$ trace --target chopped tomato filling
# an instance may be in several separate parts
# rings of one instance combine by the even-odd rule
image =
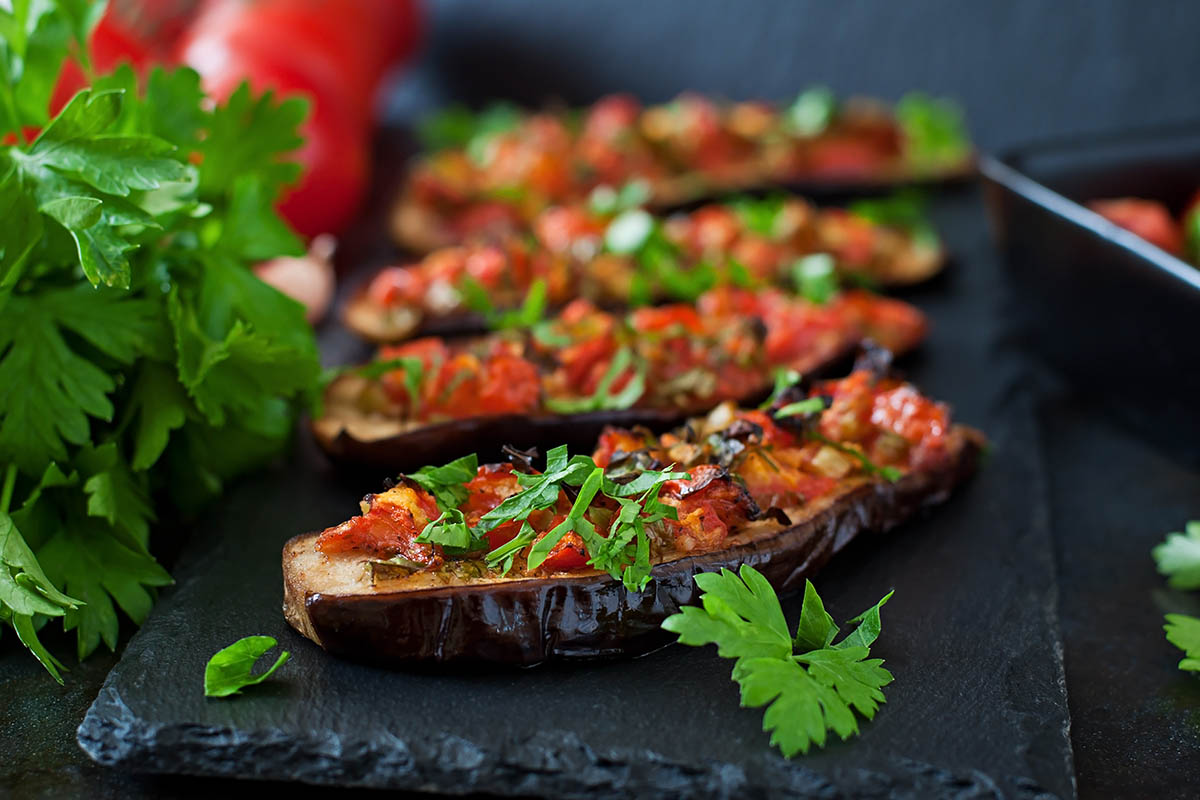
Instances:
[[[444,560],[440,547],[414,541],[426,525],[440,513],[432,496],[423,490],[404,485],[399,485],[383,493],[372,496],[367,511],[341,524],[327,529],[317,538],[316,546],[319,551],[328,554],[356,551],[382,558],[401,556],[411,561],[431,567],[441,564]]]

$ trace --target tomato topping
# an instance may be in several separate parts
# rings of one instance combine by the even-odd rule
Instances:
[[[552,548],[546,558],[539,567],[539,571],[547,573],[577,570],[586,567],[589,556],[583,541],[580,536],[572,531],[568,531],[562,537]],[[558,514],[552,520],[546,529],[535,541],[540,541],[551,530],[559,524],[566,520],[566,514]]]
[[[640,308],[634,311],[631,316],[631,325],[635,330],[646,333],[666,330],[679,325],[686,331],[699,334],[703,332],[704,326],[698,313],[694,306],[683,304],[674,304],[657,307]]]
[[[427,287],[420,268],[392,266],[382,269],[369,284],[367,290],[368,299],[375,304],[386,307],[405,304],[416,305],[421,302]]]
[[[837,312],[846,318],[853,321],[866,336],[882,346],[894,352],[901,352],[911,349],[924,339],[928,329],[927,320],[917,308],[905,302],[880,296],[861,290],[849,290],[840,294],[834,305]]]
[[[356,551],[383,558],[399,555],[411,561],[428,566],[437,566],[444,561],[440,547],[414,541],[428,522],[440,515],[435,500],[428,492],[406,485],[399,485],[385,492],[371,497],[369,509],[363,514],[322,532],[317,539],[316,548],[326,554]]]
[[[882,392],[875,397],[870,417],[871,424],[889,431],[917,446],[911,457],[912,466],[921,467],[938,460],[945,451],[947,435],[950,429],[949,412],[945,405],[926,398],[910,385],[904,385]]]
[[[519,413],[536,411],[540,405],[542,389],[540,375],[536,366],[524,358],[510,355],[500,355],[486,360],[476,405],[489,413]]]
[[[752,501],[746,491],[732,481],[725,469],[715,465],[705,464],[688,469],[692,478],[665,482],[660,493],[661,501],[677,509],[678,520],[665,520],[668,530],[674,535],[676,547],[685,551],[718,549],[729,534],[730,527],[745,521],[755,510]]]
[[[1088,204],[1089,208],[1115,224],[1130,231],[1149,242],[1174,255],[1182,255],[1184,238],[1181,230],[1164,205],[1156,201],[1133,198],[1117,198],[1119,199],[1093,201]]]
[[[577,241],[589,238],[599,241],[606,229],[604,223],[588,214],[584,208],[572,206],[562,206],[548,209],[535,220],[534,230],[539,241],[543,246],[556,253],[570,253],[573,246]]]

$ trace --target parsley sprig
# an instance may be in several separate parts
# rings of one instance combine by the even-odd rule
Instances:
[[[1183,533],[1175,532],[1169,533],[1164,541],[1153,549],[1152,554],[1159,572],[1167,576],[1169,585],[1177,589],[1191,590],[1200,589],[1200,521],[1189,521]],[[1179,669],[1194,672],[1200,672],[1200,618],[1182,614],[1166,614],[1164,629],[1168,641],[1185,652],[1185,658],[1178,663]]]
[[[224,103],[210,103],[194,70],[152,70],[141,82],[128,66],[98,77],[51,119],[49,96],[69,51],[83,56],[103,3],[44,1],[0,6],[0,198],[0,473],[4,475],[0,528],[0,617],[57,679],[60,665],[36,640],[36,622],[49,616],[75,632],[81,659],[103,644],[115,649],[121,613],[137,624],[147,617],[157,588],[171,581],[149,552],[149,530],[163,499],[185,514],[219,493],[226,480],[275,456],[289,441],[296,413],[315,391],[319,369],[314,337],[299,305],[257,279],[246,265],[276,255],[300,255],[305,248],[272,208],[281,191],[300,171],[285,155],[302,143],[296,129],[307,113],[307,103],[239,89]]]
[[[694,579],[702,591],[700,607],[686,606],[663,622],[662,628],[679,635],[679,643],[695,646],[717,644],[719,656],[735,659],[731,678],[740,685],[742,706],[765,707],[763,730],[771,733],[771,742],[788,758],[826,744],[830,730],[844,740],[859,731],[858,715],[871,720],[885,698],[881,690],[894,679],[880,659],[869,659],[869,649],[881,632],[880,609],[893,594],[887,593],[876,605],[846,623],[855,629],[834,645],[839,630],[810,581],[806,582],[800,619],[794,637],[790,632],[777,595],[763,574],[745,564],[738,572],[700,573]]]

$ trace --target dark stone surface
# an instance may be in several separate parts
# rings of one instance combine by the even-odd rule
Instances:
[[[486,4],[441,0],[435,4],[428,52],[389,103],[390,118],[400,121],[455,95],[478,100],[497,93],[532,99],[557,96],[582,102],[604,91],[633,89],[657,100],[689,86],[738,96],[790,94],[797,86],[820,80],[839,90],[894,97],[914,87],[956,95],[965,103],[973,132],[985,150],[1067,133],[1197,118],[1200,107],[1193,80],[1200,69],[1200,52],[1193,44],[1200,6],[1186,2],[1151,5],[1133,0],[979,3],[921,0],[897,4],[780,0],[750,4],[706,0],[677,4],[633,2],[555,3],[525,0]],[[1164,591],[1146,557],[1149,546],[1191,514],[1200,479],[1089,414],[1078,419],[1048,418],[1065,640],[1080,796],[1187,796],[1197,748],[1188,728],[1199,705],[1192,684],[1174,670],[1175,655],[1161,638],[1156,592]],[[0,646],[0,796],[118,798],[238,796],[285,788],[215,779],[144,777],[96,766],[73,744],[73,732],[114,658],[102,654],[75,666],[61,689],[7,635]],[[960,269],[988,268],[993,257],[978,228],[976,209],[942,220],[971,227],[969,251],[960,253]],[[881,642],[899,677],[894,693],[920,665],[900,662],[904,640],[890,638],[901,609],[899,595],[888,608],[888,631]],[[856,581],[861,558],[847,552],[819,583],[831,593],[849,572]],[[325,331],[326,359],[332,362],[360,351],[348,334]],[[931,353],[951,364],[964,353],[955,338],[939,336]],[[859,597],[834,598],[836,612],[852,613],[874,599],[871,585]],[[921,375],[940,395],[959,400],[959,380]],[[895,540],[922,551],[926,526],[916,526]],[[1110,465],[1129,459],[1139,468],[1122,469],[1126,482],[1109,480]],[[376,251],[349,240],[347,262]],[[71,643],[55,637],[50,646],[73,663]],[[296,783],[285,786],[291,797],[313,794]],[[341,484],[350,503],[363,484]],[[1074,437],[1071,448],[1057,433],[1060,424]],[[1008,509],[992,506],[990,512],[1007,519]],[[972,311],[954,318],[969,327]],[[975,785],[969,780],[957,788],[967,795]],[[236,596],[222,598],[220,609],[236,603]],[[263,491],[264,484],[248,484],[245,492]],[[872,549],[871,562],[886,556]]]
[[[1042,409],[1053,502],[1053,523],[1059,568],[1060,602],[1074,746],[1081,797],[1195,798],[1200,748],[1200,680],[1175,668],[1183,654],[1164,639],[1162,627],[1165,612],[1200,614],[1200,594],[1171,590],[1156,570],[1149,551],[1171,531],[1180,531],[1187,520],[1200,517],[1200,474],[1112,424],[1090,407],[1055,392]]]
[[[962,261],[945,279],[913,296],[934,318],[934,336],[911,374],[934,394],[953,398],[960,418],[986,429],[997,444],[981,474],[943,508],[884,537],[866,537],[844,552],[817,581],[833,612],[845,619],[895,587],[878,650],[898,676],[876,721],[864,726],[861,739],[788,763],[768,748],[759,711],[739,709],[727,662],[708,649],[671,647],[639,659],[583,666],[441,674],[385,671],[334,659],[289,630],[280,613],[279,549],[289,535],[344,519],[366,487],[337,477],[304,440],[290,470],[262,476],[237,488],[201,530],[181,561],[174,586],[130,644],[80,729],[80,743],[98,761],[132,771],[177,772],[456,792],[692,796],[885,794],[891,796],[1070,796],[1073,788],[1044,479],[1033,418],[1014,359],[1002,351],[996,309],[1000,276],[989,250],[975,193],[960,193],[940,203],[938,217]],[[204,662],[219,647],[251,632],[277,636],[294,657],[277,678],[233,701],[205,700],[201,684]]]

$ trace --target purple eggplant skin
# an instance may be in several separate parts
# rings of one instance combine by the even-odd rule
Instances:
[[[950,458],[936,469],[908,473],[893,484],[881,479],[867,480],[787,527],[719,551],[680,558],[654,566],[651,583],[641,592],[628,592],[619,581],[601,573],[390,592],[333,594],[308,591],[302,571],[293,566],[294,553],[314,547],[316,532],[292,538],[284,547],[285,615],[294,628],[337,656],[395,667],[451,663],[466,666],[486,663],[525,666],[551,661],[640,655],[669,643],[673,637],[661,629],[662,620],[700,599],[693,575],[748,564],[758,569],[781,594],[795,592],[832,557],[862,532],[886,532],[928,506],[940,503],[975,471],[985,440],[982,433],[956,425]]]

